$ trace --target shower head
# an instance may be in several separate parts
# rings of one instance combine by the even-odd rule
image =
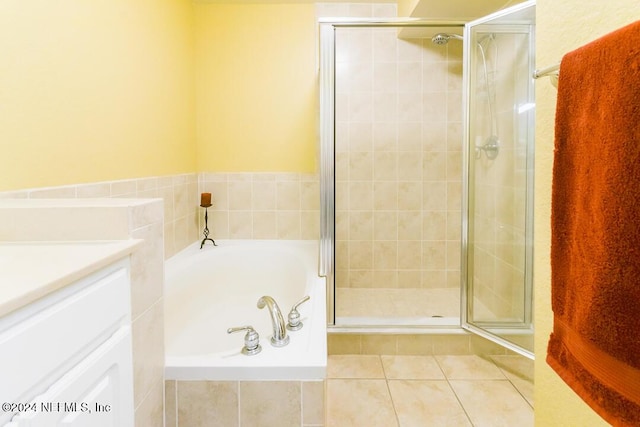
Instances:
[[[444,45],[448,43],[450,39],[463,40],[462,36],[455,34],[439,33],[434,36],[431,39],[434,44],[439,45]]]

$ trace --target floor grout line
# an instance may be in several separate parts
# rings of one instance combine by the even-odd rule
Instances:
[[[532,403],[527,399],[521,391],[520,389],[512,380],[508,378],[508,380],[512,385],[515,389],[516,391],[524,400],[533,410],[534,408],[534,407]]]
[[[463,404],[455,390],[451,384],[450,379],[447,375],[442,366],[441,363],[435,355],[434,358],[435,359],[438,366],[442,372],[444,376],[446,382],[459,404],[467,419],[472,427],[474,427],[474,424],[467,410]]]

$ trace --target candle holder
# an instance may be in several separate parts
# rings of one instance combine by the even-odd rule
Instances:
[[[204,237],[204,238],[201,243],[200,250],[204,245],[207,240],[208,240],[212,242],[214,246],[218,246],[217,245],[214,240],[208,237],[209,236],[208,221],[208,213],[207,208],[213,205],[210,204],[210,203],[206,205],[202,204],[200,206],[204,208],[205,208],[205,227],[203,231]]]

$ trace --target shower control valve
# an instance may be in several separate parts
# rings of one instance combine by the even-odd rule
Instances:
[[[244,346],[241,350],[242,354],[249,355],[254,355],[259,353],[263,349],[259,343],[259,335],[252,326],[243,326],[241,327],[230,328],[226,330],[229,334],[246,330],[247,332],[244,338]]]
[[[297,310],[298,306],[310,299],[310,296],[305,296],[304,298],[294,305],[288,315],[288,320],[287,329],[294,331],[298,330],[302,328],[303,324],[300,320],[300,314]]]

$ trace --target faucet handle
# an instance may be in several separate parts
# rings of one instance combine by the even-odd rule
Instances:
[[[235,327],[227,329],[227,333],[229,334],[246,330],[247,332],[244,338],[244,346],[241,350],[242,354],[249,355],[254,355],[259,353],[262,349],[259,343],[259,335],[252,326],[244,326],[240,327]]]
[[[306,295],[304,298],[294,305],[288,315],[288,320],[287,329],[294,331],[298,330],[302,328],[303,324],[300,320],[300,314],[297,310],[298,306],[310,299],[310,296]]]

